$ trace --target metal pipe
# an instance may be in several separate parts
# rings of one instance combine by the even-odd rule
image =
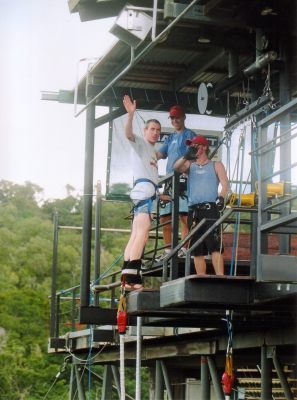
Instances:
[[[55,314],[56,312],[55,325],[55,332],[54,337],[58,338],[59,336],[60,317],[60,297],[58,294],[56,297],[56,307]]]
[[[225,400],[222,388],[218,374],[215,362],[212,356],[207,356],[207,359],[210,373],[214,388],[215,394],[217,400]]]
[[[236,75],[239,71],[239,57],[237,52],[236,54],[234,50],[229,50],[228,55],[228,77],[230,78]]]
[[[161,362],[158,360],[156,360],[155,367],[155,393],[154,400],[160,400],[164,397],[163,394],[163,384],[162,377]]]
[[[262,107],[271,102],[273,99],[271,95],[267,96],[268,95],[264,95],[257,100],[247,106],[231,117],[226,125],[225,124],[224,130],[228,130],[232,128],[237,124],[248,116],[253,114],[254,113],[259,110],[260,113]]]
[[[174,400],[173,393],[172,395],[172,390],[171,388],[169,379],[166,366],[164,362],[164,361],[160,360],[163,375],[166,388],[167,392],[168,400]]]
[[[111,162],[112,144],[112,140],[113,126],[112,121],[109,121],[108,130],[108,148],[107,159],[106,178],[106,193],[109,193],[110,189],[110,178]],[[110,106],[109,110],[110,114],[112,112],[112,108]]]
[[[272,358],[275,368],[281,384],[283,390],[286,398],[286,400],[294,400],[294,398],[285,375],[283,369],[280,364],[278,358],[276,354],[276,349],[273,349]]]
[[[128,10],[141,11],[148,12],[152,12],[152,8],[146,7],[140,7],[132,5],[128,5],[128,4],[124,7]],[[157,9],[156,11],[159,13],[164,13],[164,10],[162,9]]]
[[[250,155],[257,153],[258,153],[258,155],[262,155],[266,153],[264,152],[260,152],[259,154],[259,149],[260,150],[267,147],[268,145],[273,144],[277,141],[277,139],[283,138],[285,136],[289,133],[296,129],[297,129],[297,125],[295,125],[285,131],[280,135],[275,136],[273,139],[269,140],[264,144],[249,152],[249,156]],[[290,138],[291,139],[297,136],[297,131],[296,134],[291,135]],[[274,147],[270,147],[268,151],[275,147],[274,145]],[[282,142],[283,144],[283,141]]]
[[[120,400],[125,400],[125,393],[126,395],[125,388],[125,358],[124,349],[125,339],[125,335],[121,334],[119,335],[120,337]]]
[[[94,154],[94,135],[95,105],[91,105],[93,106],[88,108],[86,116],[86,127],[85,150],[84,179],[84,192],[83,215],[82,247],[82,257],[81,280],[80,284],[81,288],[81,307],[89,306],[90,300],[90,275],[91,253],[92,225],[92,207],[93,185]]]
[[[86,400],[85,395],[83,384],[83,374],[84,370],[76,364],[74,364],[75,369],[76,383],[78,395],[78,399],[81,400]],[[82,369],[82,373],[81,371]]]
[[[51,295],[50,316],[50,337],[54,337],[55,333],[56,317],[56,301],[57,271],[58,249],[58,214],[55,210],[53,222],[54,223],[53,238],[53,255],[52,262],[51,285]]]
[[[135,57],[134,54],[134,50],[131,46],[131,56],[130,63],[126,66],[123,71],[103,88],[92,100],[88,101],[86,105],[77,113],[76,112],[75,117],[79,116],[80,114],[98,99],[110,88],[123,76],[130,70],[130,68],[139,62],[146,53],[150,50],[157,44],[159,40],[163,38],[166,33],[192,8],[198,0],[192,0],[190,4],[166,27],[155,39],[151,42]]]
[[[141,400],[141,361],[142,341],[142,337],[141,333],[142,327],[142,317],[137,317],[137,338],[136,359],[136,381],[135,396],[135,400]]]
[[[179,235],[179,178],[180,174],[174,170],[174,175],[172,181],[172,194],[173,200],[171,204],[172,206],[172,214],[171,221],[172,219],[171,240],[171,249],[174,249],[178,245]],[[178,278],[178,262],[176,253],[172,253],[171,262],[170,279],[173,280]]]
[[[111,367],[112,371],[115,384],[114,387],[115,385],[118,395],[119,399],[120,397],[120,379],[119,372],[118,368],[114,365],[111,365]],[[127,394],[126,395],[127,397]]]
[[[152,29],[152,33],[151,38],[152,36],[152,41],[154,41],[156,37],[156,31],[157,15],[157,10],[158,0],[154,0],[153,5],[153,14]]]
[[[201,356],[201,398],[204,400],[210,400],[210,389],[209,370],[208,366],[207,357],[206,356]]]
[[[75,398],[76,393],[75,392],[75,365],[73,364],[71,364],[71,369],[69,383],[69,393],[68,400],[74,400]]]
[[[101,220],[101,182],[99,181],[98,180],[97,185],[96,201],[95,220],[95,238],[94,253],[95,251],[94,260],[94,279],[96,283],[97,281],[100,276],[100,264],[101,256],[100,258],[101,248],[101,238],[100,234]],[[99,304],[99,294],[95,293],[95,296],[94,303],[97,307]]]
[[[75,325],[76,309],[76,290],[73,290],[72,295],[72,304],[71,315],[71,319],[72,331],[75,331]],[[61,300],[63,300],[62,297]]]
[[[101,397],[101,400],[108,400],[112,398],[112,388],[113,390],[112,383],[112,369],[111,365],[106,364],[104,367],[103,381]]]
[[[270,361],[267,357],[267,348],[265,345],[261,347],[261,400],[271,400],[272,398],[272,372],[271,368]]]
[[[267,125],[268,125],[279,119],[282,115],[296,112],[297,108],[297,98],[295,98],[289,102],[285,104],[280,108],[275,111],[271,114],[264,118],[259,121],[257,125],[260,127]]]
[[[111,126],[113,120],[125,114],[126,112],[125,108],[122,106],[120,106],[120,107],[112,111],[112,109],[110,108],[108,113],[96,119],[95,120],[95,125],[94,123],[95,128],[105,124],[105,123],[109,122]]]
[[[274,51],[269,51],[256,59],[256,61],[249,66],[243,70],[243,72],[245,76],[250,76],[252,75],[265,66],[269,63],[273,61],[277,58],[277,53]]]

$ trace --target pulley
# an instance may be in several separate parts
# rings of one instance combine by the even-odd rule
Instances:
[[[199,87],[198,92],[197,103],[198,101],[198,109],[200,113],[201,114],[205,114],[209,115],[213,112],[213,108],[215,104],[215,98],[213,85],[210,83],[206,84],[202,82]]]

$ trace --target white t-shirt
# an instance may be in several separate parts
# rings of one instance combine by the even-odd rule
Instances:
[[[128,140],[132,148],[132,168],[134,181],[138,180],[143,178],[148,179],[156,185],[158,184],[158,165],[156,153],[155,146],[146,141],[143,137],[135,136],[135,141]],[[141,200],[149,198],[155,194],[155,187],[151,183],[147,182],[141,182],[136,185],[131,192],[130,196],[132,200]]]

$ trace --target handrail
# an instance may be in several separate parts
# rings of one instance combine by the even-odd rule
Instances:
[[[228,218],[234,211],[231,207],[217,220],[215,222],[195,243],[188,249],[186,253],[185,272],[185,276],[189,275],[190,273],[190,265],[191,253],[198,245],[202,243],[207,236],[216,228]]]
[[[230,208],[217,220],[215,222],[195,243],[192,247],[186,250],[185,274],[185,276],[189,275],[190,271],[190,261],[191,253],[210,233],[230,216],[230,214],[234,212],[234,209]],[[190,240],[195,233],[206,223],[207,219],[203,218],[195,228],[191,230],[187,236],[164,258],[163,263],[163,277],[164,281],[167,277],[168,269],[168,264],[171,259],[183,246],[186,242]]]

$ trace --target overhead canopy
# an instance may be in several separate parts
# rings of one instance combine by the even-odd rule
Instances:
[[[202,0],[198,1],[177,21],[178,17],[190,4],[191,0],[159,0],[155,36],[160,39],[152,43],[151,33],[135,48],[133,62],[131,62],[131,50],[128,44],[120,40],[94,65],[91,71],[93,85],[89,86],[89,95],[94,96],[105,90],[96,100],[96,104],[113,107],[121,107],[123,94],[129,92],[138,102],[138,108],[150,110],[168,110],[169,106],[175,103],[182,103],[188,113],[210,112],[214,115],[224,116],[229,113],[233,114],[244,105],[247,99],[255,99],[262,95],[269,83],[276,103],[282,95],[280,88],[280,73],[286,70],[288,82],[288,97],[295,97],[297,92],[296,27],[296,4],[290,0]],[[119,15],[127,2],[123,0],[68,0],[70,12],[78,13],[82,21],[86,21]],[[152,17],[153,0],[132,0],[128,3],[138,9],[143,7],[145,14]],[[79,82],[78,103],[86,104],[85,93],[86,78]],[[73,102],[74,92],[61,91],[58,96],[58,101]],[[168,25],[176,21],[169,30]],[[198,98],[201,105],[198,111]],[[166,33],[160,38],[160,32]]]

